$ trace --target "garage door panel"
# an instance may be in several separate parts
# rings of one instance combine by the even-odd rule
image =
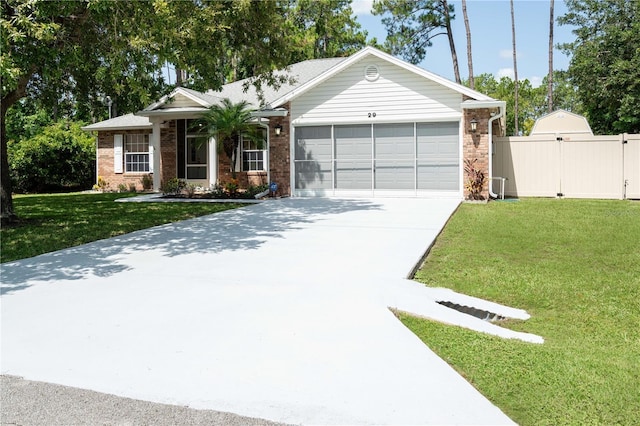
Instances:
[[[335,189],[359,189],[368,190],[372,189],[372,170],[371,161],[355,160],[336,160]]]
[[[295,135],[296,135],[295,152],[295,160],[317,160],[321,161],[326,160],[330,161],[332,157],[332,147],[331,126],[314,126],[312,127],[304,127],[296,128]]]
[[[432,158],[441,158],[445,159],[450,158],[458,159],[459,148],[458,123],[420,123],[416,125],[417,145],[417,158],[423,158],[427,157]]]
[[[414,127],[413,123],[407,123],[405,124],[386,124],[374,126],[374,135],[375,153],[376,159],[406,159],[411,160],[414,156]]]
[[[335,138],[335,145],[336,159],[340,160],[359,159],[357,160],[367,159],[371,159],[372,155],[371,140],[371,125],[354,125],[352,126],[336,126],[334,130]]]
[[[295,166],[295,189],[332,189],[332,172],[331,161],[324,161],[320,162],[316,161],[307,161],[303,162],[297,162]]]
[[[459,190],[459,168],[457,164],[434,164],[430,162],[428,163],[418,161],[417,170],[417,188],[420,190]]]
[[[415,183],[414,160],[376,160],[375,171],[375,189],[405,189],[410,190],[414,189]]]
[[[332,185],[332,143],[331,126],[312,126],[308,127],[299,127],[295,129],[294,164],[294,183],[296,189],[331,189]]]

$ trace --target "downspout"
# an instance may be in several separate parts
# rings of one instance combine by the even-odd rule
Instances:
[[[488,171],[489,175],[488,180],[489,184],[488,188],[490,197],[498,198],[497,194],[493,192],[492,184],[493,180],[492,165],[493,150],[492,137],[493,139],[492,125],[493,121],[500,118],[504,115],[504,111],[506,104],[504,103],[498,107],[499,113],[489,119],[488,124]]]

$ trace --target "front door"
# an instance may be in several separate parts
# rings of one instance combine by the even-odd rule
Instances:
[[[186,176],[187,180],[197,184],[208,186],[208,172],[207,168],[208,148],[208,138],[205,136],[197,136],[187,135],[186,140],[185,154],[186,160]]]

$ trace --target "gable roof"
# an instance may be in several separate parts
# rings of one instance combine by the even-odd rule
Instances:
[[[262,88],[264,106],[260,102],[257,90],[251,83],[253,79],[249,78],[226,84],[218,91],[210,90],[204,93],[184,88],[176,88],[173,92],[146,108],[141,113],[146,115],[150,112],[162,109],[170,112],[170,103],[178,94],[190,99],[201,108],[207,108],[224,98],[228,98],[233,102],[244,100],[256,108],[265,109],[275,109],[318,85],[368,56],[374,56],[455,91],[461,94],[478,101],[494,101],[493,98],[418,67],[372,47],[368,46],[348,57],[318,59],[308,60],[291,65],[284,70],[276,71],[275,75],[294,79],[294,83],[286,82],[277,88],[266,86]],[[196,106],[194,111],[199,110]]]
[[[318,75],[305,83],[300,84],[292,90],[283,94],[271,103],[272,108],[278,107],[313,88],[352,65],[368,56],[374,56],[391,63],[425,78],[469,97],[481,101],[493,101],[494,99],[490,97],[460,84],[454,82],[390,55],[370,46],[367,46],[358,52],[348,57],[341,61],[333,67]]]
[[[82,130],[88,131],[111,130],[142,129],[152,128],[152,124],[147,117],[131,114],[128,114],[99,122],[82,127]]]

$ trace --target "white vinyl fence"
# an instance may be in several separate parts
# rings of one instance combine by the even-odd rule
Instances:
[[[521,197],[530,196],[580,198],[625,199],[640,199],[640,134],[625,134],[610,136],[570,136],[558,137],[551,135],[520,137],[503,137],[494,139],[493,176],[506,178],[505,195]]]

